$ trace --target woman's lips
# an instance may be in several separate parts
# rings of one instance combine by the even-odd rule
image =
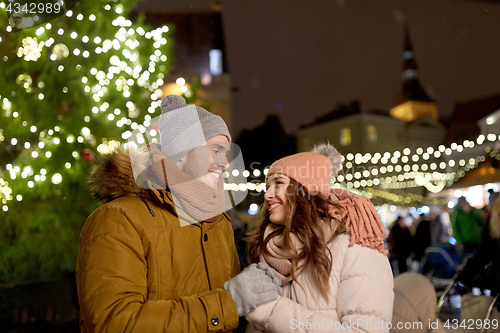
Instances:
[[[282,205],[280,204],[282,203],[274,203],[269,206],[269,210],[270,212],[274,210],[276,208]]]

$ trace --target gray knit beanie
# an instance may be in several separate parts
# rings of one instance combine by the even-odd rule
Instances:
[[[159,131],[161,139],[161,149],[164,154],[175,163],[181,158],[208,140],[218,135],[225,135],[231,143],[231,137],[224,121],[221,117],[213,114],[202,108],[195,105],[186,104],[184,98],[178,95],[168,95],[162,99],[161,110],[162,111],[159,122]]]

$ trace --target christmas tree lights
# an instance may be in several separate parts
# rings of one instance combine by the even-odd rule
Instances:
[[[4,3],[0,3],[0,249],[0,282],[43,280],[73,269],[78,249],[78,236],[83,224],[96,205],[86,192],[86,178],[95,155],[112,151],[136,129],[142,134],[159,108],[164,80],[170,69],[171,42],[168,25],[153,29],[145,25],[142,15],[134,22],[126,18],[137,0],[111,1],[98,0],[90,3],[82,3],[49,22],[20,31],[8,25],[9,14]],[[152,137],[158,137],[158,133],[149,132]]]

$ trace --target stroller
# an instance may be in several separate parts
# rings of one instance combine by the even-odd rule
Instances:
[[[444,245],[436,245],[426,248],[425,253],[423,269],[423,274],[426,275],[433,285],[437,295],[439,297],[455,277],[457,270],[457,258],[456,254]]]
[[[426,249],[425,254],[424,272],[431,282],[439,298],[436,308],[436,316],[440,317],[446,300],[450,300],[453,295],[457,295],[461,300],[460,319],[454,319],[447,321],[445,326],[451,330],[461,328],[465,331],[470,332],[478,332],[482,333],[491,332],[500,332],[500,318],[494,306],[498,300],[498,295],[494,296],[487,296],[485,295],[477,296],[472,293],[472,287],[464,281],[464,277],[457,264],[457,258],[456,254],[444,245],[436,245]],[[484,325],[487,319],[492,324]]]
[[[436,308],[436,295],[433,287],[428,278],[421,274],[417,273],[404,273],[397,276],[394,280],[394,307],[390,333],[475,333],[479,332],[481,328],[473,330],[470,328],[478,328],[479,324],[475,327],[471,327],[469,320],[474,320],[474,324],[478,323],[485,324],[486,315],[475,319],[467,318],[442,321],[438,316],[442,306],[443,300],[448,294],[454,284],[459,283],[457,279],[453,279],[453,283],[441,297]],[[499,332],[499,324],[497,320],[494,325],[493,323],[496,318],[489,316],[490,323],[487,329],[484,329],[480,332],[487,333]],[[463,306],[471,307],[475,311],[475,306],[464,302]],[[461,324],[462,320],[465,320],[465,325]],[[493,307],[492,303],[489,310]]]
[[[453,294],[461,294],[461,306],[460,319],[450,323],[450,327],[460,327],[467,328],[469,332],[489,333],[500,332],[500,313],[497,309],[500,294],[494,296],[486,295],[477,295],[473,292],[473,288],[468,286],[462,282],[460,273],[457,273],[450,283],[442,293],[438,301],[436,308],[436,316],[439,317],[446,299]]]

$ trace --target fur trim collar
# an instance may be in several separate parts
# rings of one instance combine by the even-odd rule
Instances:
[[[139,187],[134,178],[129,151],[121,148],[114,152],[103,156],[98,160],[94,166],[88,179],[89,190],[96,200],[102,203],[106,203],[124,195],[131,194],[142,195],[149,198],[150,196],[147,189]]]

